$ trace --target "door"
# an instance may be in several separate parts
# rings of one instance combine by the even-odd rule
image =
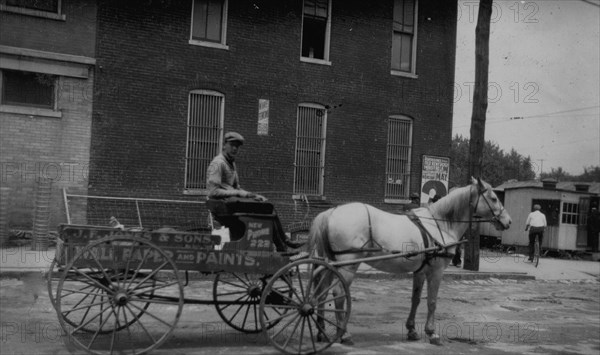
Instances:
[[[577,233],[576,246],[578,248],[585,248],[588,246],[587,229],[587,221],[590,209],[590,197],[581,197],[579,201],[579,207],[578,211],[579,213],[577,229]]]

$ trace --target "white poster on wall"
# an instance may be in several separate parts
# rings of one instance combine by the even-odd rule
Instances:
[[[421,191],[421,204],[427,204],[447,195],[448,191],[450,160],[448,157],[442,157],[426,155],[423,155],[422,164]]]
[[[259,99],[258,106],[258,116],[257,135],[268,135],[269,119],[269,100],[263,99]]]

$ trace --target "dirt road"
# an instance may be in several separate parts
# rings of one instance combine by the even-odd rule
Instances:
[[[410,305],[411,281],[406,279],[356,279],[351,289],[353,300],[349,329],[353,335],[355,346],[334,345],[327,353],[340,354],[522,354],[599,354],[600,348],[600,283],[595,280],[561,281],[528,281],[500,280],[447,281],[442,284],[436,315],[438,331],[443,341],[443,346],[430,345],[423,333],[421,341],[407,342],[404,324]],[[50,303],[43,283],[32,280],[0,279],[0,354],[51,354],[80,353],[63,335],[55,312]],[[231,329],[223,323],[212,306],[186,305],[181,318],[171,338],[153,354],[277,354],[276,350],[260,335],[243,334]],[[209,281],[198,281],[185,288],[186,296],[193,295],[200,298],[211,299],[212,285]],[[426,300],[423,298],[417,317],[418,329],[422,330],[426,313]]]

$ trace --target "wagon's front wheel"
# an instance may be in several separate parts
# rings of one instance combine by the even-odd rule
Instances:
[[[115,236],[101,239],[90,243],[76,254],[67,265],[57,287],[55,304],[59,320],[70,341],[80,348],[92,354],[109,354],[120,353],[136,355],[149,352],[164,343],[173,331],[180,317],[184,302],[183,285],[174,263],[166,252],[145,239],[131,236]]]
[[[261,298],[260,309],[260,322],[268,339],[277,349],[290,354],[306,354],[317,353],[324,350],[340,339],[345,332],[348,319],[350,315],[351,301],[348,285],[340,273],[333,267],[322,260],[304,259],[289,264],[281,269],[274,275],[266,286]],[[275,317],[270,315],[279,314]]]

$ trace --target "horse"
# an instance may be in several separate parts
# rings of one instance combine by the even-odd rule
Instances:
[[[350,288],[361,261],[352,264],[353,260],[395,253],[408,252],[410,256],[386,258],[385,260],[364,261],[369,265],[379,270],[390,273],[413,273],[413,284],[411,308],[406,324],[408,340],[420,340],[419,336],[415,329],[415,315],[420,302],[425,278],[427,282],[427,303],[428,309],[425,331],[431,344],[441,345],[440,336],[435,333],[434,316],[439,288],[443,277],[443,271],[448,266],[463,235],[469,227],[470,211],[479,222],[490,222],[499,230],[509,229],[511,218],[489,184],[479,179],[472,178],[471,184],[454,190],[428,207],[417,208],[405,214],[394,214],[383,211],[369,205],[355,202],[338,206],[322,212],[315,217],[310,227],[308,249],[313,257],[322,257],[334,262],[343,262],[345,266],[340,266],[338,270]],[[337,335],[342,343],[352,344],[351,334],[347,332]],[[341,310],[345,304],[342,296],[335,304],[336,309]],[[334,286],[332,290],[334,295],[342,293],[341,286]],[[328,287],[327,282],[332,283],[326,280],[322,287]],[[424,248],[429,251],[420,253]]]

